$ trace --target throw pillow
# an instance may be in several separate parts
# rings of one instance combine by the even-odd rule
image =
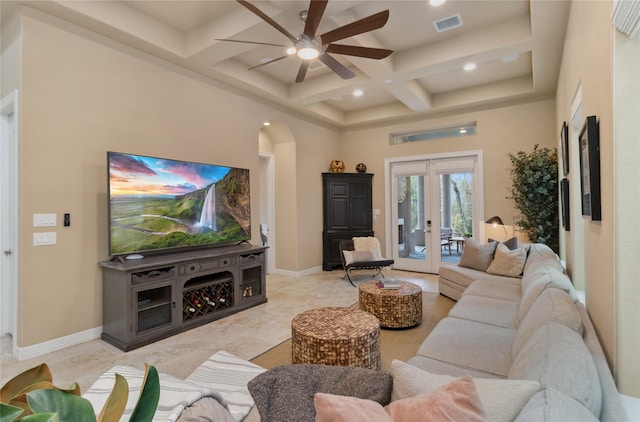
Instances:
[[[356,262],[367,262],[376,261],[374,256],[373,251],[343,251],[344,256],[346,265],[350,265]]]
[[[494,253],[498,242],[493,241],[486,244],[482,244],[471,238],[465,238],[463,251],[458,265],[461,266],[485,272],[493,260]]]
[[[460,421],[471,422],[488,420],[486,414],[475,387],[473,379],[469,374],[437,389],[432,392],[392,402],[384,408],[391,415],[393,422],[414,422],[445,421],[456,422]]]
[[[486,271],[486,273],[511,277],[521,277],[526,260],[527,254],[526,250],[523,248],[517,248],[514,250],[510,250],[507,246],[500,242],[497,246],[493,260]]]
[[[316,393],[314,397],[314,405],[316,413],[316,418],[314,422],[392,422],[391,418],[385,411],[382,405],[375,401],[346,396],[342,396],[323,393]]]
[[[379,242],[377,238],[369,236],[370,237],[353,237],[354,249],[356,251],[373,251],[374,260],[382,260],[383,258],[382,256]]]
[[[486,421],[486,416],[476,390],[472,377],[468,375],[453,381],[431,392],[393,402],[383,408],[379,403],[352,397],[345,397],[319,393],[315,395],[316,422],[423,422],[434,421],[445,422],[449,421],[454,422],[463,421],[467,422]]]
[[[512,422],[532,396],[543,388],[539,382],[527,380],[479,378],[474,378],[475,387],[486,412],[488,421],[497,422]],[[394,400],[402,399],[433,391],[442,386],[453,381],[454,377],[447,375],[434,374],[398,360],[392,360],[393,392],[392,396]]]
[[[508,247],[511,251],[518,248],[518,240],[515,236],[511,238],[498,243],[501,243]],[[497,241],[495,240],[490,238],[489,237],[488,242]]]
[[[388,404],[391,398],[392,379],[390,374],[386,372],[354,367],[348,367],[306,364],[277,366],[257,376],[249,382],[248,388],[254,400],[262,422],[278,421],[314,421],[316,414],[314,407],[314,396],[317,392],[356,397],[373,400],[383,405]]]

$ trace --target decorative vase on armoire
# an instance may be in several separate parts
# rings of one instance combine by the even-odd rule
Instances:
[[[323,270],[329,271],[342,266],[339,246],[340,240],[363,236],[373,236],[372,221],[372,173],[322,173],[323,185]]]

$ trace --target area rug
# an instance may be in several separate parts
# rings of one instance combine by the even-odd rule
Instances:
[[[381,370],[390,371],[392,359],[397,359],[405,361],[414,356],[420,345],[438,322],[446,316],[455,303],[454,301],[438,294],[429,292],[423,292],[423,316],[422,323],[415,327],[404,329],[381,329],[380,339],[381,343]],[[285,341],[252,359],[250,361],[262,367],[269,368],[292,363],[292,353],[291,338]]]

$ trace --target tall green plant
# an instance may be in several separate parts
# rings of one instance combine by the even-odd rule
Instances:
[[[558,200],[558,168],[557,149],[541,148],[536,144],[531,153],[520,151],[515,154],[508,154],[512,166],[509,172],[512,179],[511,196],[507,196],[507,199],[514,199],[515,207],[520,213],[514,220],[515,224],[525,233],[531,242],[545,243],[557,253],[559,249],[559,223]]]

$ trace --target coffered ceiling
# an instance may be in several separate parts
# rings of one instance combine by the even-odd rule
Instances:
[[[35,8],[238,89],[340,128],[347,128],[408,119],[423,118],[431,114],[554,95],[556,87],[570,2],[561,0],[449,0],[439,6],[431,6],[428,0],[395,1],[329,0],[317,32],[321,34],[383,10],[389,9],[389,20],[383,28],[341,40],[340,44],[389,49],[394,51],[388,58],[378,60],[331,54],[357,76],[345,80],[317,60],[311,62],[304,82],[294,82],[302,59],[294,55],[254,69],[248,68],[286,55],[285,47],[223,41],[229,39],[286,45],[292,44],[283,34],[236,1],[217,0],[25,1],[12,2]],[[296,37],[303,32],[304,24],[299,12],[309,9],[309,0],[249,1]],[[456,16],[463,25],[441,32],[437,31],[434,22]],[[462,69],[468,63],[476,64],[475,71]],[[364,94],[356,97],[352,94],[357,88]]]

